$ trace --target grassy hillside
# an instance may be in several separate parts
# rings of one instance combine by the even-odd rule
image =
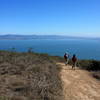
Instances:
[[[61,78],[60,73],[61,69],[56,65],[56,62],[64,62],[64,59],[60,57],[58,57],[50,56],[46,54],[30,53],[32,52],[25,53],[21,53],[5,51],[0,51],[0,100],[64,100],[63,97],[63,90]],[[78,67],[88,70],[95,70],[99,72],[92,72],[93,77],[99,79],[100,77],[100,71],[99,73],[100,67],[100,62],[98,61],[79,60]],[[70,64],[72,64],[71,59],[69,63]]]
[[[58,70],[56,65],[52,58],[54,58],[45,54],[27,53],[19,53],[4,51],[0,51],[0,100],[63,100],[62,91],[62,83],[60,79],[59,74],[60,70]],[[56,60],[56,57],[55,58]]]

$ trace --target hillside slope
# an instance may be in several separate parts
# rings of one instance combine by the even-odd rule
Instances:
[[[57,57],[48,56],[47,54],[29,53],[21,53],[5,51],[0,51],[0,100],[100,100],[100,81],[92,77],[89,72],[83,70],[79,70],[77,67],[77,70],[72,70],[70,65],[66,66],[61,58]]]
[[[65,96],[65,100],[100,100],[100,81],[97,80],[90,76],[90,73],[86,71],[78,69],[78,67],[76,70],[72,70],[70,65],[66,66],[64,65],[66,64],[61,63],[57,63],[57,64],[61,70],[60,74],[63,84],[63,95]]]
[[[58,70],[56,65],[50,57],[51,56],[46,55],[46,54],[28,53],[21,53],[4,51],[0,51],[0,100],[65,100],[63,99],[62,90],[62,83],[59,75],[60,71],[61,70]]]

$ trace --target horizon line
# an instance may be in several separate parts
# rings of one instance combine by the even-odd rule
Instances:
[[[13,35],[26,36],[33,36],[31,35],[40,36],[63,36],[70,37],[83,38],[100,38],[100,36],[94,36],[96,37],[92,36],[80,36],[76,35],[78,36],[72,35],[59,34],[58,35],[56,34],[52,35],[54,34],[46,34],[48,35],[42,34],[36,34],[38,35],[34,34],[0,34],[0,36],[9,35]]]

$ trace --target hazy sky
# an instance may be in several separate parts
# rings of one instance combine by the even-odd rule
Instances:
[[[45,34],[60,35],[79,36],[83,36],[100,37],[100,0],[0,0],[0,34]]]

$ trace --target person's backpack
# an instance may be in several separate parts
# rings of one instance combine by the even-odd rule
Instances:
[[[66,53],[65,55],[64,53],[64,58],[67,59]]]
[[[77,60],[76,56],[75,58],[74,56],[72,59],[73,62],[76,62]]]

